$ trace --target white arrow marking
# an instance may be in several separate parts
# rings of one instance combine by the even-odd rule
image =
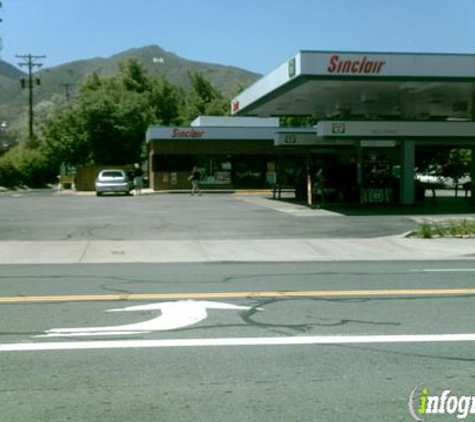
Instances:
[[[340,336],[311,336],[252,338],[220,338],[198,339],[152,340],[123,340],[64,342],[0,344],[0,352],[43,351],[66,350],[120,349],[137,348],[162,348],[185,347],[219,347],[242,346],[281,346],[314,345],[357,344],[378,344],[452,342],[475,342],[475,334],[420,334],[418,335],[374,335]]]
[[[108,310],[108,312],[150,311],[160,310],[161,314],[158,317],[145,321],[137,323],[118,326],[89,327],[73,328],[58,328],[47,330],[46,334],[35,337],[63,337],[86,336],[111,335],[128,335],[148,333],[158,331],[164,331],[187,327],[195,324],[207,318],[207,309],[238,310],[248,310],[253,308],[246,306],[239,306],[225,303],[206,301],[183,300],[184,301],[156,303]]]

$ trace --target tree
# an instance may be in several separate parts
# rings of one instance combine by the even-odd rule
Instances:
[[[150,124],[177,125],[189,122],[200,115],[227,115],[229,110],[229,105],[218,90],[201,74],[190,74],[191,88],[188,97],[182,88],[178,87],[165,78],[157,79],[149,75],[145,67],[135,58],[119,65],[119,72],[113,77],[105,78],[93,72],[78,89],[78,95],[73,103],[64,104],[62,108],[52,116],[48,115],[42,127],[44,152],[49,162],[56,167],[63,162],[74,164],[102,164],[119,165],[142,161],[145,157],[145,132]]]
[[[86,78],[83,83],[79,86],[79,90],[80,96],[86,95],[90,91],[96,91],[102,88],[104,84],[104,83],[99,74],[95,71],[86,77]]]
[[[442,166],[442,175],[445,177],[449,177],[453,178],[456,182],[462,177],[468,174],[470,170],[471,156],[471,150],[465,149],[454,149],[451,150]]]
[[[185,93],[182,88],[172,84],[167,78],[164,77],[152,85],[152,86],[149,96],[149,101],[153,111],[154,123],[164,125],[178,125],[182,124],[184,118],[183,114],[185,106]]]
[[[83,118],[85,138],[90,149],[90,158],[94,163],[107,164],[125,164],[140,161],[145,132],[148,126],[150,119],[149,109],[143,96],[118,88],[112,88],[110,84],[103,89],[83,98],[80,111]]]
[[[133,60],[120,67],[120,72],[114,77],[107,79],[103,79],[96,73],[92,74],[79,89],[79,96],[76,103],[66,108],[45,125],[45,136],[48,153],[50,157],[55,157],[56,162],[60,160],[76,164],[128,164],[134,162],[141,161],[146,129],[152,120],[152,109],[149,104],[147,95],[152,84],[151,80],[140,64]]]
[[[314,118],[310,116],[284,116],[286,117],[281,117],[280,122],[282,127],[311,127],[316,125],[318,121]]]
[[[143,93],[150,92],[154,81],[142,63],[136,58],[132,58],[126,62],[119,63],[119,73],[115,79],[129,92]]]
[[[191,121],[201,115],[229,115],[229,101],[224,99],[220,91],[213,86],[211,82],[202,75],[198,73],[190,73],[189,75],[191,84],[190,93],[189,91],[186,114],[186,120]]]
[[[421,149],[416,155],[416,167],[418,172],[431,174],[439,176],[448,177],[452,178],[456,180],[468,174],[470,170],[471,156],[471,150],[465,149],[442,149]]]
[[[84,164],[93,161],[87,136],[86,131],[85,121],[79,104],[72,104],[67,106],[54,116],[45,122],[43,131],[44,135],[44,153],[53,167],[57,168],[63,162],[78,164]]]

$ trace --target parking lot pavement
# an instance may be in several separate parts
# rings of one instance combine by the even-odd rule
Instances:
[[[222,194],[206,194],[201,197],[179,194],[152,194],[150,190],[142,197],[117,196],[98,198],[91,194],[46,190],[2,195],[2,218],[0,222],[0,263],[35,263],[194,262],[319,261],[445,259],[475,259],[474,239],[439,239],[435,240],[407,239],[404,234],[416,228],[418,221],[423,221],[425,214],[400,214],[401,209],[396,209],[394,215],[376,208],[330,209],[313,209],[293,201],[273,200],[268,192],[237,192]],[[472,218],[474,214],[442,214],[444,218]],[[430,218],[443,218],[437,214]]]

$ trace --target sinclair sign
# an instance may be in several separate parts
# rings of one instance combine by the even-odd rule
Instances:
[[[337,54],[334,54],[330,56],[328,63],[327,70],[328,74],[340,74],[365,75],[372,74],[376,75],[381,74],[386,65],[386,60],[371,59],[366,54],[361,57],[353,59],[346,58]]]
[[[475,55],[449,54],[420,54],[353,52],[334,52],[305,51],[300,53],[295,57],[300,61],[301,75],[307,75],[345,77],[422,77],[441,77],[454,79],[459,78],[474,78],[473,71],[475,64]]]

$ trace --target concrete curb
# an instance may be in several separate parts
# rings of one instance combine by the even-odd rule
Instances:
[[[264,189],[251,190],[247,189],[215,189],[209,190],[205,189],[201,189],[201,192],[206,195],[223,194],[241,196],[263,196],[271,199],[273,194],[272,190]],[[165,195],[181,195],[190,195],[190,189],[170,190],[153,191],[153,189],[142,189],[141,196],[158,195],[156,196]],[[52,193],[58,196],[95,196],[95,191],[80,191],[68,189],[62,189],[58,190],[53,190]]]

